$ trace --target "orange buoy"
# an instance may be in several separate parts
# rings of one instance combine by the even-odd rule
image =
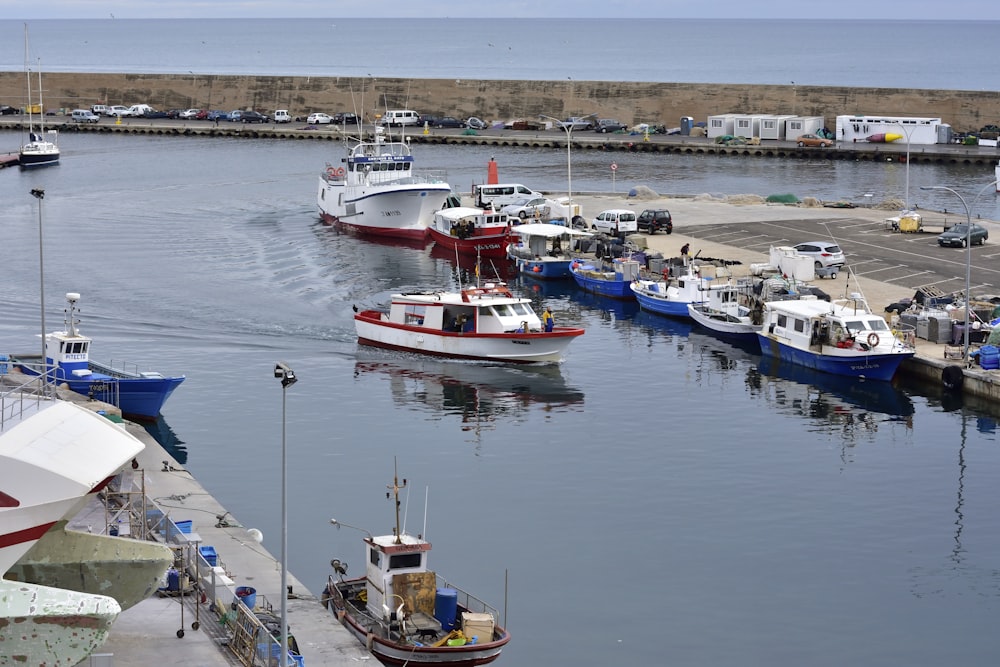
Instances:
[[[490,161],[488,163],[488,167],[487,184],[499,184],[498,171],[498,166],[494,158],[491,157]]]

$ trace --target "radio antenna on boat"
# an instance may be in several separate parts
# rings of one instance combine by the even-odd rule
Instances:
[[[399,490],[406,488],[407,482],[404,477],[401,485],[398,480],[398,467],[394,456],[394,474],[393,485],[386,487],[392,491],[387,494],[387,498],[394,500],[395,506],[395,517],[396,523],[394,531],[395,540],[395,544],[402,544],[400,525],[400,511]]]

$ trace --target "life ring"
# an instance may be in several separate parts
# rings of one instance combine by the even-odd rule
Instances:
[[[343,176],[345,172],[343,168],[339,167],[335,168],[336,167],[330,167],[326,169],[327,176],[335,178],[339,178]]]
[[[873,332],[868,335],[867,340],[869,346],[875,348],[873,347],[877,347],[880,341],[878,334]]]

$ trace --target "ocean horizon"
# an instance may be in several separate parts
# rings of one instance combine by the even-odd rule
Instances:
[[[29,64],[44,71],[347,77],[462,78],[485,80],[572,80],[912,88],[980,91],[998,89],[996,76],[968,65],[994,61],[993,41],[1000,21],[876,20],[599,19],[336,19],[57,19],[0,21],[0,38],[10,45],[22,45],[26,24],[30,33]],[[23,48],[11,48],[0,53],[1,71],[22,71],[25,66]],[[915,57],[911,45],[934,44],[933,57]]]

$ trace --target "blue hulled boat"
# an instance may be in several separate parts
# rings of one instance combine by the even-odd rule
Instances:
[[[640,265],[638,261],[631,259],[615,259],[612,263],[609,271],[608,267],[582,260],[570,262],[570,273],[581,289],[599,295],[617,299],[632,300],[636,298],[630,286],[633,281],[638,279],[640,274]]]
[[[691,262],[687,262],[682,274],[673,279],[655,280],[637,279],[630,284],[630,289],[634,293],[642,308],[658,314],[687,319],[689,318],[688,303],[702,303],[708,299],[703,292],[710,289],[712,277],[702,276],[696,266]]]
[[[89,360],[89,351],[92,339],[79,333],[77,329],[76,304],[80,297],[78,293],[68,293],[67,331],[47,333],[45,343],[45,371],[54,382],[67,385],[72,391],[118,407],[124,416],[145,420],[155,420],[160,413],[164,403],[183,380],[184,376],[168,377],[156,372],[139,370],[136,364],[125,364],[120,367],[102,364]],[[42,370],[41,355],[15,354],[10,359],[22,372],[38,376]]]
[[[571,279],[570,265],[575,259],[570,253],[573,239],[592,236],[590,232],[578,230],[560,225],[544,223],[533,223],[514,226],[510,232],[519,237],[519,241],[508,246],[508,257],[514,261],[520,274],[541,279]]]

